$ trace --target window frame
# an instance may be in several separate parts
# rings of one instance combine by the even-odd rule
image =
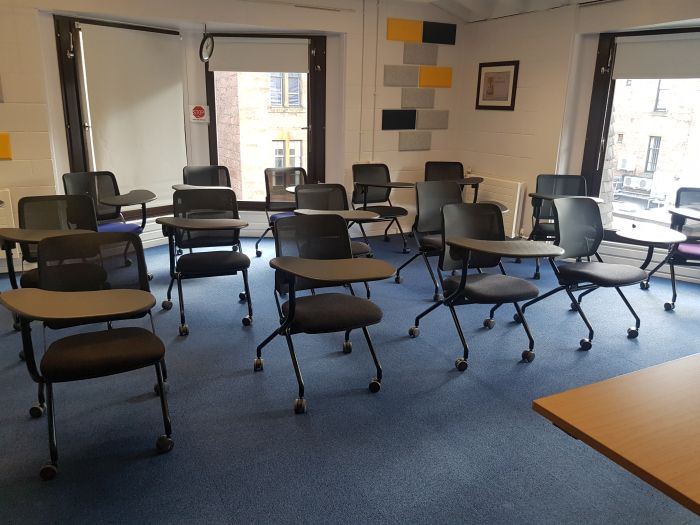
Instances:
[[[657,135],[649,136],[646,159],[645,164],[645,169],[644,173],[650,173],[652,174],[656,172],[657,168],[661,142],[662,137]]]

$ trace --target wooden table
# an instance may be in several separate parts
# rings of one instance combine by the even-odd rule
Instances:
[[[366,221],[380,218],[378,214],[374,212],[362,210],[326,210],[304,209],[296,209],[293,213],[300,215],[338,215],[348,222],[359,221]]]
[[[269,263],[272,268],[300,277],[317,281],[350,283],[374,281],[385,279],[394,275],[396,269],[385,261],[367,258],[335,259],[331,260],[319,259],[311,259],[285,256],[273,258]]]
[[[473,251],[506,257],[526,258],[549,257],[555,257],[563,254],[564,250],[558,246],[542,241],[523,240],[519,239],[513,240],[483,240],[461,237],[451,237],[446,239],[446,243],[451,247],[458,250],[466,250]]]
[[[146,203],[150,202],[156,199],[156,195],[152,191],[141,189],[137,189],[124,194],[110,196],[100,197],[99,201],[102,204],[119,207],[140,205],[142,209],[142,219],[141,230],[145,230],[146,220]]]
[[[535,400],[532,408],[573,437],[582,441],[697,514],[700,514],[700,353],[687,357],[607,380]]]

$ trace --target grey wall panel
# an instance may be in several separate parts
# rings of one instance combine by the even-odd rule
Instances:
[[[403,131],[399,133],[399,151],[423,151],[431,149],[431,132],[427,131]]]
[[[435,89],[431,88],[402,88],[401,108],[434,108],[435,93]]]
[[[390,87],[394,86],[401,87],[417,87],[419,79],[419,67],[411,65],[384,65],[384,85]]]
[[[417,112],[416,129],[448,129],[449,111],[447,110],[421,110]]]
[[[404,51],[403,60],[404,64],[437,65],[438,55],[438,46],[434,44],[423,44],[406,42],[404,45]]]

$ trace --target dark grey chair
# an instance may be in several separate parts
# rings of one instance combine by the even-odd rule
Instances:
[[[561,196],[587,196],[586,178],[578,175],[539,174],[536,181],[536,193]],[[533,210],[532,221],[532,230],[528,238],[532,240],[551,241],[555,240],[555,214],[551,200],[547,200],[533,197],[531,202]],[[534,279],[540,279],[540,260],[535,258],[536,269],[533,275]]]
[[[294,215],[293,211],[295,207],[295,195],[287,191],[288,187],[307,184],[307,175],[305,170],[300,167],[287,167],[285,168],[267,168],[264,173],[266,194],[265,205],[265,211],[268,222],[268,227],[257,240],[255,244],[256,256],[260,257],[262,252],[259,248],[259,244],[268,232],[272,231],[274,237],[274,228],[275,222],[281,218]]]
[[[193,252],[199,248],[240,247],[239,229],[221,230],[190,230],[163,228],[163,232],[169,239],[170,271],[171,279],[167,292],[167,298],[162,304],[163,309],[168,310],[172,308],[171,294],[174,283],[177,282],[180,316],[179,334],[184,337],[190,333],[185,317],[182,281],[188,279],[242,274],[245,292],[239,293],[239,300],[247,303],[248,315],[242,319],[243,326],[252,325],[253,313],[248,278],[248,270],[250,263],[248,256],[239,251],[221,250]],[[175,217],[205,219],[239,219],[236,196],[232,189],[223,187],[177,190],[173,193],[173,209]],[[186,250],[190,252],[177,257],[178,250]]]
[[[183,183],[196,186],[214,186],[231,187],[229,169],[225,166],[185,166],[183,169]]]
[[[395,283],[402,283],[401,271],[418,257],[422,257],[434,286],[433,300],[438,301],[442,299],[438,283],[428,258],[440,255],[443,247],[442,234],[442,206],[449,204],[462,202],[462,190],[457,184],[448,180],[437,180],[416,183],[416,196],[417,212],[412,229],[419,250],[397,269]]]
[[[349,339],[351,330],[361,329],[363,333],[376,368],[376,376],[370,381],[369,388],[372,393],[379,392],[381,385],[382,369],[373,347],[367,327],[380,322],[383,314],[380,308],[368,299],[356,297],[350,284],[350,293],[315,293],[328,287],[343,286],[347,281],[330,282],[301,278],[276,269],[275,282],[275,291],[280,313],[280,326],[257,347],[257,356],[254,363],[254,371],[263,371],[262,349],[278,335],[285,336],[298,383],[298,397],[295,401],[294,409],[296,413],[306,412],[307,404],[304,395],[304,384],[298,364],[291,336],[300,333],[310,334],[344,332],[343,352],[348,353],[352,351],[352,344]],[[336,260],[353,258],[345,220],[336,215],[287,217],[277,221],[275,240],[277,257],[298,257],[306,259]],[[288,300],[280,306],[278,297],[288,293]],[[297,292],[312,289],[312,295],[298,296]],[[386,264],[381,261],[356,261],[377,264]]]
[[[565,251],[559,258],[574,259],[572,263],[557,263],[550,257],[550,263],[560,285],[523,305],[523,311],[530,306],[562,290],[570,297],[572,310],[577,311],[589,331],[588,337],[580,340],[580,350],[587,350],[591,349],[594,333],[593,328],[582,310],[581,301],[584,296],[600,288],[614,288],[635,319],[635,326],[627,330],[627,338],[634,339],[639,335],[640,319],[622,291],[620,287],[640,283],[647,278],[646,272],[637,267],[628,265],[605,263],[597,252],[604,235],[604,231],[598,206],[592,199],[580,198],[560,198],[553,201],[555,232],[555,243]],[[574,293],[579,291],[583,292],[576,298]],[[520,317],[516,316],[514,320],[519,321]]]
[[[429,161],[425,163],[424,180],[427,181],[440,181],[459,180],[464,178],[464,169],[461,162],[445,161]]]
[[[538,289],[526,280],[506,275],[500,260],[500,256],[457,250],[446,245],[445,240],[451,237],[464,237],[482,240],[505,240],[502,213],[497,205],[489,203],[460,203],[444,205],[442,209],[443,224],[442,229],[443,248],[440,256],[439,267],[442,272],[461,270],[461,275],[453,275],[445,279],[440,275],[444,298],[427,309],[416,317],[414,326],[409,329],[409,337],[416,337],[420,334],[419,325],[421,319],[443,304],[449,308],[463,348],[463,355],[454,362],[459,371],[467,370],[469,349],[455,310],[456,306],[467,304],[491,304],[490,316],[482,323],[488,330],[495,326],[494,316],[497,309],[503,304],[512,303],[522,323],[529,341],[528,350],[523,351],[521,355],[523,361],[531,362],[534,358],[534,340],[518,303],[538,296]],[[499,273],[485,273],[481,270],[489,268],[498,268]],[[469,273],[469,269],[475,269],[477,273]]]

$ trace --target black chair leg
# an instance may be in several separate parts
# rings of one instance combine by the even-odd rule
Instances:
[[[588,338],[581,339],[579,343],[582,350],[589,350],[592,346],[592,342],[594,334],[593,328],[582,309],[580,303],[578,303],[576,299],[571,290],[567,287],[564,288],[572,303],[572,305],[575,305],[575,309],[581,318],[588,329],[589,333]]]
[[[268,227],[257,240],[255,244],[256,256],[259,257],[263,254],[262,253],[258,248],[260,243],[266,235],[267,233],[271,231],[271,227],[269,225]]]
[[[39,381],[37,391],[37,398],[38,400],[36,404],[29,408],[29,413],[32,418],[37,418],[41,417],[44,413],[46,409],[45,388],[45,384]]]
[[[535,264],[536,266],[535,271],[533,275],[533,279],[540,279],[540,260],[539,258],[535,258]]]
[[[306,401],[304,397],[304,384],[298,364],[294,349],[293,343],[289,333],[284,333],[285,337],[294,369],[298,384],[298,397],[295,401],[294,410],[296,414],[306,413]]]
[[[440,289],[432,267],[430,263],[426,253],[423,253],[423,259],[432,281],[434,286],[434,290],[433,301],[439,301],[443,300],[443,296],[440,292]]]
[[[46,383],[47,413],[49,441],[50,462],[42,467],[40,471],[40,477],[46,481],[53,479],[58,472],[57,466],[58,460],[58,453],[55,426],[55,418],[53,392],[53,385],[50,383]]]
[[[637,337],[639,332],[640,324],[641,324],[640,319],[638,315],[631,305],[626,297],[622,291],[619,287],[615,287],[615,289],[633,316],[635,320],[635,328],[628,328],[628,338],[632,339]]]
[[[384,236],[384,240],[385,242],[389,242],[390,240],[388,233],[389,230],[391,226],[396,220],[395,218],[388,222],[388,224],[386,228],[385,227]]]
[[[376,376],[370,381],[369,388],[370,392],[375,393],[379,391],[381,387],[382,374],[382,370],[381,365],[376,355],[367,327],[361,327],[364,335],[371,355],[376,369]]]
[[[409,336],[413,338],[418,336],[420,332],[419,329],[419,323],[421,319],[429,314],[445,302],[443,299],[432,305],[422,312],[416,317],[414,322],[414,326],[409,329]]]
[[[171,438],[172,433],[171,422],[167,401],[166,389],[164,383],[164,376],[162,366],[164,366],[164,359],[155,364],[156,374],[158,384],[158,388],[164,426],[165,434],[160,436],[157,440],[156,445],[158,451],[162,453],[170,452],[175,444]]]
[[[562,285],[555,288],[527,302],[521,306],[523,312],[530,306],[557,293],[561,291],[566,289],[566,287]],[[517,318],[517,313],[515,321],[520,322]]]
[[[523,361],[528,363],[533,361],[535,357],[534,348],[534,339],[528,325],[526,320],[522,309],[518,303],[514,302],[513,304],[520,319],[529,341],[528,350],[522,352],[521,357]]]
[[[363,282],[366,292],[366,298],[369,299],[370,299],[371,295],[371,291],[367,281],[366,283],[366,281]]]
[[[582,302],[583,297],[584,297],[597,289],[597,287],[592,287],[587,290],[583,291],[578,297],[577,300],[579,304]]]
[[[398,267],[395,276],[395,281],[398,285],[399,284],[403,281],[400,275],[400,272],[422,254],[420,252],[413,255],[406,261]]]
[[[179,329],[179,335],[184,336],[188,335],[189,331],[185,318],[184,302],[182,286],[182,277],[179,272],[177,275],[177,286],[179,303],[180,317],[181,323]]]
[[[675,309],[675,302],[677,298],[676,282],[675,273],[675,265],[671,262],[669,266],[670,270],[672,289],[672,297],[671,302],[664,303],[664,309],[667,311],[671,311]]]
[[[369,246],[369,240],[365,231],[364,227],[362,223],[358,222],[358,226],[359,226],[362,233],[364,242]]]
[[[247,303],[248,312],[248,316],[243,318],[242,322],[244,326],[249,326],[252,324],[253,316],[252,302],[251,297],[248,278],[248,273],[247,269],[241,271],[243,276],[245,295]]]
[[[351,330],[346,330],[344,334],[343,350],[344,351],[342,352],[347,354],[352,352],[352,343],[350,340],[350,336]]]
[[[455,310],[453,305],[448,305],[450,312],[463,348],[463,357],[455,359],[455,367],[461,372],[465,371],[468,367],[468,363],[469,349],[465,338],[463,332],[462,328]]]
[[[394,220],[401,236],[403,244],[403,253],[410,253],[410,249],[407,246],[407,242],[406,237],[399,222],[397,218],[394,218]]]
[[[172,293],[172,289],[175,282],[175,278],[173,275],[169,284],[166,295],[166,300],[171,303]]]

